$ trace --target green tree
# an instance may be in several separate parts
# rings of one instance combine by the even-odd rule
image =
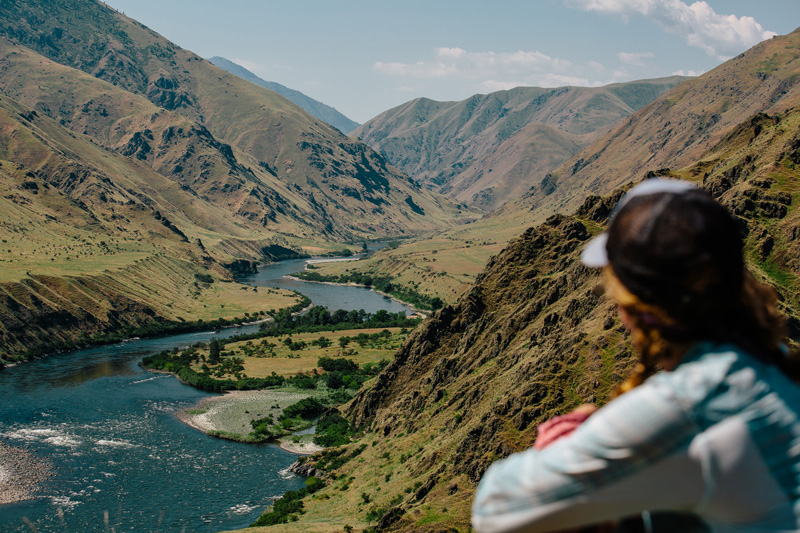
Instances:
[[[209,362],[214,363],[219,362],[220,356],[220,347],[218,339],[212,339],[209,344]]]

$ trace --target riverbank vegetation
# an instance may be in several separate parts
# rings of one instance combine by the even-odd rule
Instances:
[[[251,311],[241,312],[241,308],[233,307],[241,313],[235,314],[229,311],[226,315],[219,316],[219,311],[213,311],[205,316],[217,317],[210,319],[198,318],[194,320],[186,320],[181,317],[177,320],[153,320],[142,323],[130,323],[122,325],[113,331],[83,332],[70,339],[54,340],[32,346],[25,351],[9,357],[9,361],[15,362],[71,350],[116,343],[133,338],[151,338],[227,328],[260,322],[271,322],[277,310],[273,307],[258,309],[254,306],[250,306]],[[311,300],[299,293],[276,289],[262,289],[266,294],[267,305],[296,303],[277,312],[291,315],[307,307]],[[4,359],[0,358],[0,369],[5,365]],[[223,303],[215,306],[224,309],[227,304]],[[240,286],[244,289],[252,289],[246,286]]]
[[[269,511],[262,514],[256,522],[251,526],[267,526],[286,523],[297,520],[297,515],[302,513],[304,508],[303,499],[307,496],[313,494],[325,486],[324,481],[312,476],[305,481],[305,486],[297,491],[288,491],[280,498],[276,500]]]
[[[193,345],[183,350],[175,349],[154,354],[143,359],[142,366],[148,369],[173,373],[184,383],[211,392],[264,390],[269,389],[299,395],[292,404],[281,405],[276,411],[261,408],[247,414],[248,429],[224,430],[200,428],[212,435],[247,442],[266,442],[309,427],[319,418],[318,430],[313,438],[315,445],[330,446],[349,442],[350,426],[336,411],[334,407],[350,400],[363,385],[382,370],[419,320],[407,318],[404,313],[389,313],[382,310],[373,314],[362,311],[330,311],[318,305],[302,315],[294,315],[286,309],[273,314],[273,322],[268,323],[258,332]]]
[[[445,304],[440,297],[425,294],[407,285],[403,285],[393,282],[392,276],[384,276],[372,275],[360,272],[349,272],[336,275],[325,275],[314,271],[313,265],[309,265],[309,269],[295,274],[294,276],[305,281],[324,282],[342,284],[355,284],[373,288],[382,293],[390,295],[419,309],[430,310],[438,310]]]

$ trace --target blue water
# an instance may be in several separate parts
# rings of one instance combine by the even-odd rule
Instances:
[[[305,266],[306,260],[293,260],[279,263],[260,268],[260,273],[241,279],[242,282],[257,285],[264,285],[294,290],[301,292],[310,298],[315,305],[323,305],[333,310],[337,309],[356,310],[363,309],[368,312],[373,313],[381,309],[391,312],[409,311],[409,307],[364,287],[340,286],[318,283],[311,283],[285,278],[283,276],[303,270]]]
[[[304,479],[285,471],[297,458],[274,445],[248,445],[212,438],[179,422],[174,413],[193,405],[208,394],[179,383],[174,377],[146,372],[137,365],[143,356],[162,350],[254,330],[256,325],[213,332],[187,334],[158,339],[140,340],[56,355],[0,371],[0,439],[10,446],[23,446],[53,464],[56,475],[46,482],[35,500],[0,506],[0,531],[27,532],[32,530],[22,521],[25,516],[40,532],[107,531],[215,531],[247,527],[279,495],[302,486]],[[366,289],[296,282],[281,276],[302,269],[305,261],[292,261],[260,268],[261,272],[244,280],[253,285],[291,288],[307,294],[313,302],[332,308],[399,311],[408,308]]]

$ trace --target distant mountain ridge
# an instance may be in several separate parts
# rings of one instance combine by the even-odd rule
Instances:
[[[800,28],[787,35],[775,37],[761,43],[703,75],[675,87],[661,98],[626,119],[607,134],[551,172],[545,184],[508,207],[510,212],[540,210],[543,217],[557,209],[575,208],[587,194],[606,194],[615,187],[649,173],[668,173],[670,168],[679,168],[707,157],[706,152],[740,124],[758,114],[778,115],[800,104]],[[713,168],[714,163],[710,161],[701,166],[704,172]]]
[[[278,83],[264,80],[247,69],[223,57],[215,56],[207,59],[213,64],[248,81],[269,89],[285,97],[315,117],[335,127],[344,133],[348,133],[361,125],[350,119],[336,109],[310,97],[301,92]]]
[[[607,131],[611,126],[652,101],[687,77],[673,77],[614,84],[603,87],[563,87],[551,89],[525,87],[474,96],[460,102],[441,102],[420,98],[386,111],[350,133],[380,152],[394,165],[431,190],[485,210],[493,210],[510,200],[518,198],[543,179],[545,175]]]

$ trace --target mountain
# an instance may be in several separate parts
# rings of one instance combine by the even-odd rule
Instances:
[[[385,112],[350,133],[380,152],[393,164],[430,189],[483,209],[492,210],[526,192],[552,170],[607,131],[611,126],[652,101],[686,78],[674,77],[614,84],[599,88],[565,87],[550,89],[523,87],[473,97],[459,102],[439,102],[423,98],[417,99]]]
[[[155,325],[179,324],[188,320],[230,318],[294,303],[296,298],[262,294],[243,301],[239,284],[230,283],[233,271],[249,266],[233,259],[238,254],[260,254],[259,241],[271,237],[259,224],[244,220],[161,175],[139,161],[102,148],[85,135],[73,133],[54,120],[0,93],[0,241],[3,249],[0,264],[0,363],[97,341],[107,334],[140,331]]]
[[[716,164],[706,155],[709,150],[743,122],[758,114],[779,115],[800,104],[800,33],[799,29],[786,36],[778,36],[763,42],[700,77],[685,82],[622,122],[612,131],[567,161],[548,176],[511,210],[553,212],[557,209],[574,209],[588,193],[604,194],[621,184],[649,173],[666,173],[671,168],[678,168],[703,160],[706,173]]]
[[[452,302],[470,286],[482,264],[512,239],[534,224],[541,223],[553,214],[574,212],[589,195],[610,193],[614,188],[649,175],[670,175],[687,165],[698,164],[691,178],[701,177],[721,165],[710,153],[715,144],[762,113],[777,118],[800,103],[800,30],[763,42],[697,78],[685,81],[656,100],[625,119],[602,137],[547,174],[543,180],[521,196],[473,223],[452,228],[430,238],[401,245],[398,249],[378,252],[366,262],[360,262],[359,267],[374,276],[390,276],[422,293]],[[741,165],[751,174],[751,167],[767,165],[761,154],[753,153],[758,162]],[[334,266],[325,266],[317,272],[339,274]],[[733,174],[742,173],[742,169],[732,169]]]
[[[420,190],[409,178],[389,166],[379,154],[313,117],[274,92],[245,81],[180,48],[144,26],[94,0],[59,3],[42,0],[11,0],[0,5],[0,33],[11,47],[26,47],[60,65],[81,71],[118,89],[105,97],[83,77],[78,84],[64,71],[53,77],[43,72],[42,84],[25,85],[22,65],[4,90],[44,114],[50,115],[75,131],[98,136],[100,144],[117,143],[109,148],[120,150],[119,142],[125,142],[124,152],[148,162],[188,187],[217,194],[210,199],[268,227],[282,217],[293,220],[293,229],[275,228],[292,238],[342,241],[378,236],[399,236],[432,230],[464,217],[457,206]],[[210,159],[173,148],[189,143],[218,153]],[[130,99],[137,118],[128,121],[125,107],[114,102]],[[100,132],[83,126],[97,121]],[[140,104],[144,98],[156,107],[149,109]],[[11,63],[24,54],[8,54]],[[163,109],[164,119],[153,116]],[[174,125],[178,118],[186,122],[181,126]]]
[[[342,243],[366,238],[408,236],[475,217],[472,211],[421,189],[371,149],[314,118],[283,97],[223,71],[101,3],[91,0],[67,2],[9,0],[0,4],[0,220],[0,239],[4,248],[0,278],[0,362],[90,343],[121,334],[158,330],[202,320],[232,319],[296,304],[295,297],[282,293],[250,291],[232,281],[234,274],[251,271],[255,262],[302,250],[315,253],[342,249]]]
[[[347,133],[360,126],[360,124],[348,118],[334,108],[312,98],[299,91],[287,87],[278,83],[264,80],[243,67],[223,57],[216,56],[208,59],[212,64],[246,80],[271,90],[287,98],[313,116],[333,126],[342,132]]]
[[[606,403],[614,386],[625,376],[634,362],[631,347],[611,301],[597,296],[599,272],[580,265],[578,254],[588,239],[602,230],[613,207],[630,183],[606,196],[589,195],[572,215],[557,214],[528,229],[490,260],[472,287],[454,303],[437,312],[416,329],[383,372],[342,411],[359,432],[353,444],[323,452],[304,462],[304,469],[320,468],[330,485],[304,502],[304,511],[292,528],[314,530],[375,526],[379,530],[425,532],[468,530],[470,506],[476,483],[491,462],[532,445],[537,424],[585,402]],[[800,120],[800,105],[769,115],[758,113],[736,125],[703,153],[703,157],[669,173],[673,177],[692,180],[706,188],[735,214],[744,233],[746,261],[755,275],[778,290],[780,305],[789,317],[789,334],[795,346],[800,339]]]

